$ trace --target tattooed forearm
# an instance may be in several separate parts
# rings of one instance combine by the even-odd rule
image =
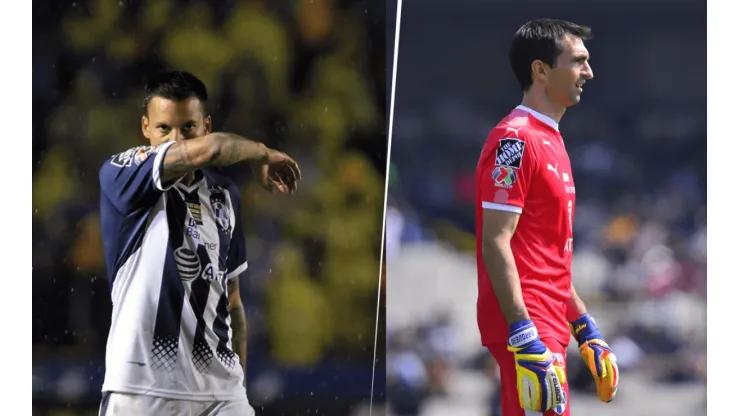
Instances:
[[[162,166],[162,178],[163,182],[172,180],[182,176],[190,172],[196,168],[193,164],[189,156],[188,141],[180,141],[169,147],[165,156]]]
[[[239,357],[240,364],[244,372],[246,379],[247,369],[247,323],[246,314],[240,297],[239,288],[239,277],[233,277],[227,283],[227,287],[229,303],[228,311],[231,319],[232,341],[232,349]]]
[[[228,166],[243,161],[252,161],[264,159],[268,154],[268,150],[263,144],[229,133],[213,133],[193,139],[180,141],[169,147],[165,156],[162,167],[162,180],[167,181],[179,178],[197,169],[209,166]]]
[[[229,165],[237,163],[243,160],[244,152],[242,148],[247,144],[242,141],[238,140],[224,140],[224,142],[220,154],[220,162],[225,165]]]
[[[246,314],[243,306],[240,302],[239,306],[232,307],[230,312],[232,335],[232,347],[234,351],[239,357],[241,368],[244,370],[245,378],[247,373],[247,323]]]
[[[213,133],[214,138],[219,142],[218,151],[214,157],[213,164],[221,166],[228,166],[243,161],[252,161],[261,159],[267,156],[268,149],[263,144],[246,139],[234,134],[226,133]]]

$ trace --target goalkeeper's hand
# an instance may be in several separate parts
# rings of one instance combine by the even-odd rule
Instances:
[[[616,357],[600,333],[594,319],[587,313],[570,323],[571,332],[578,342],[581,356],[591,372],[596,383],[597,391],[600,400],[606,403],[610,402],[615,396],[618,388],[619,375]]]
[[[562,386],[566,381],[564,368],[538,336],[537,330],[531,320],[525,320],[511,325],[508,343],[508,350],[514,353],[515,365],[517,376],[517,387],[520,405],[523,409],[538,412],[545,412],[552,409],[558,414],[562,414],[566,407],[567,398]]]

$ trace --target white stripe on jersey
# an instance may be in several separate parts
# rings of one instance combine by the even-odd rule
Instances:
[[[522,213],[522,208],[516,206],[504,204],[495,203],[486,201],[482,201],[482,208],[487,209],[503,211],[515,213],[520,214]]]

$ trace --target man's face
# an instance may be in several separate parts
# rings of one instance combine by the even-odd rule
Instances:
[[[142,116],[142,132],[153,147],[165,142],[187,140],[207,134],[211,132],[211,116],[205,116],[201,102],[195,97],[180,101],[174,101],[156,96],[149,101],[146,115]]]
[[[566,107],[577,104],[583,91],[582,87],[586,80],[593,78],[593,72],[589,64],[589,53],[582,41],[579,37],[571,36],[565,36],[562,41],[562,53],[557,57],[554,68],[548,68],[547,75],[546,91],[548,96],[553,103]]]

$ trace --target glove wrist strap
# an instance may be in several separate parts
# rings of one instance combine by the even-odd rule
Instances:
[[[589,339],[598,338],[602,338],[594,318],[589,313],[585,313],[574,321],[570,323],[571,332],[575,339],[581,344]]]
[[[521,348],[529,344],[538,339],[538,333],[535,326],[531,320],[524,320],[510,325],[510,334],[508,340],[508,345],[515,348]]]

